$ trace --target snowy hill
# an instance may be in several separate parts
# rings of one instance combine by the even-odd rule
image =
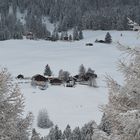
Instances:
[[[108,98],[106,85],[104,81],[104,75],[109,74],[117,80],[123,82],[120,73],[116,69],[116,64],[118,59],[121,58],[121,53],[117,50],[116,46],[118,41],[125,45],[139,46],[140,41],[137,37],[137,33],[129,31],[110,31],[113,41],[111,45],[107,44],[95,43],[94,41],[97,39],[104,39],[105,35],[107,31],[84,31],[84,35],[85,39],[81,41],[70,42],[66,42],[60,41],[55,42],[39,40],[35,41],[31,40],[11,40],[0,42],[0,65],[3,67],[7,67],[13,76],[14,80],[18,74],[22,74],[27,77],[31,77],[36,74],[43,74],[44,70],[46,64],[49,64],[52,70],[54,75],[57,76],[60,69],[67,70],[73,75],[77,74],[80,65],[83,64],[86,68],[90,67],[94,69],[98,76],[97,83],[100,88],[94,88],[82,85],[78,85],[74,88],[67,88],[63,86],[51,86],[46,90],[42,91],[36,88],[31,87],[30,83],[20,83],[19,85],[23,94],[25,98],[25,112],[32,111],[35,117],[34,123],[33,127],[37,127],[36,122],[37,115],[40,109],[45,108],[47,109],[51,120],[56,124],[58,124],[61,129],[65,128],[68,123],[73,128],[77,126],[82,126],[91,120],[95,120],[99,125],[102,114],[99,110],[99,105],[107,103],[107,98]],[[39,132],[43,135],[47,135],[47,130],[42,130],[37,128]],[[87,43],[93,43],[92,47],[84,45]],[[19,82],[16,79],[15,82]],[[122,36],[119,35],[122,33]]]

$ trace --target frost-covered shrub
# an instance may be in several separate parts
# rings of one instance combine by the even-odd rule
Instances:
[[[46,109],[41,109],[43,110],[40,110],[38,115],[37,122],[38,127],[45,129],[49,128],[53,126],[53,122],[50,120]]]
[[[69,80],[70,73],[67,71],[63,71],[62,68],[59,72],[59,79],[65,82]]]

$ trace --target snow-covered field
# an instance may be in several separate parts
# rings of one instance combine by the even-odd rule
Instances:
[[[27,77],[31,77],[36,74],[43,74],[44,70],[46,64],[49,64],[52,70],[54,75],[57,76],[60,69],[67,70],[73,75],[77,74],[80,64],[84,64],[86,68],[90,67],[95,70],[98,76],[97,81],[99,88],[94,88],[82,85],[78,85],[74,88],[68,88],[61,86],[51,86],[46,90],[43,91],[36,88],[32,88],[29,83],[25,83],[19,84],[21,90],[24,95],[25,99],[25,113],[32,111],[35,117],[33,127],[36,127],[42,135],[47,135],[47,130],[38,129],[36,125],[36,120],[38,111],[43,108],[47,108],[50,119],[62,129],[64,129],[68,123],[73,128],[77,126],[82,126],[91,120],[95,120],[99,125],[102,114],[99,109],[99,105],[107,103],[108,97],[106,85],[104,81],[104,75],[108,74],[118,81],[122,83],[122,77],[117,70],[117,63],[118,59],[122,57],[121,53],[117,50],[116,46],[118,41],[124,45],[137,46],[140,44],[140,39],[137,39],[137,33],[130,31],[110,31],[113,41],[111,45],[106,44],[94,43],[95,39],[104,39],[105,35],[107,31],[85,31],[84,34],[85,39],[81,41],[71,42],[64,42],[60,41],[54,42],[38,40],[37,41],[25,40],[12,40],[4,41],[0,42],[0,63],[1,67],[7,67],[10,72],[13,76],[15,78],[18,74],[22,74]],[[87,43],[93,43],[93,46],[91,47],[84,45]],[[122,33],[122,37],[119,35]]]

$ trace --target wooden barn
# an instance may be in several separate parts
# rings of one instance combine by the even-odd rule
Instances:
[[[53,85],[61,85],[63,83],[62,80],[61,80],[57,78],[53,78],[51,79],[50,80],[50,84]]]
[[[39,74],[35,75],[31,78],[31,85],[35,86],[39,86],[43,88],[43,87],[46,88],[47,86],[48,79],[45,77]]]

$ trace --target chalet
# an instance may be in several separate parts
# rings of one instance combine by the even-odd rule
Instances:
[[[61,80],[57,78],[53,78],[51,79],[50,80],[50,84],[53,85],[61,85],[63,83],[62,80]]]
[[[46,87],[47,85],[48,79],[45,77],[39,74],[35,75],[31,78],[31,85],[37,86]]]
[[[26,35],[26,39],[28,39],[33,40],[34,38],[34,34],[32,32],[28,32]]]

